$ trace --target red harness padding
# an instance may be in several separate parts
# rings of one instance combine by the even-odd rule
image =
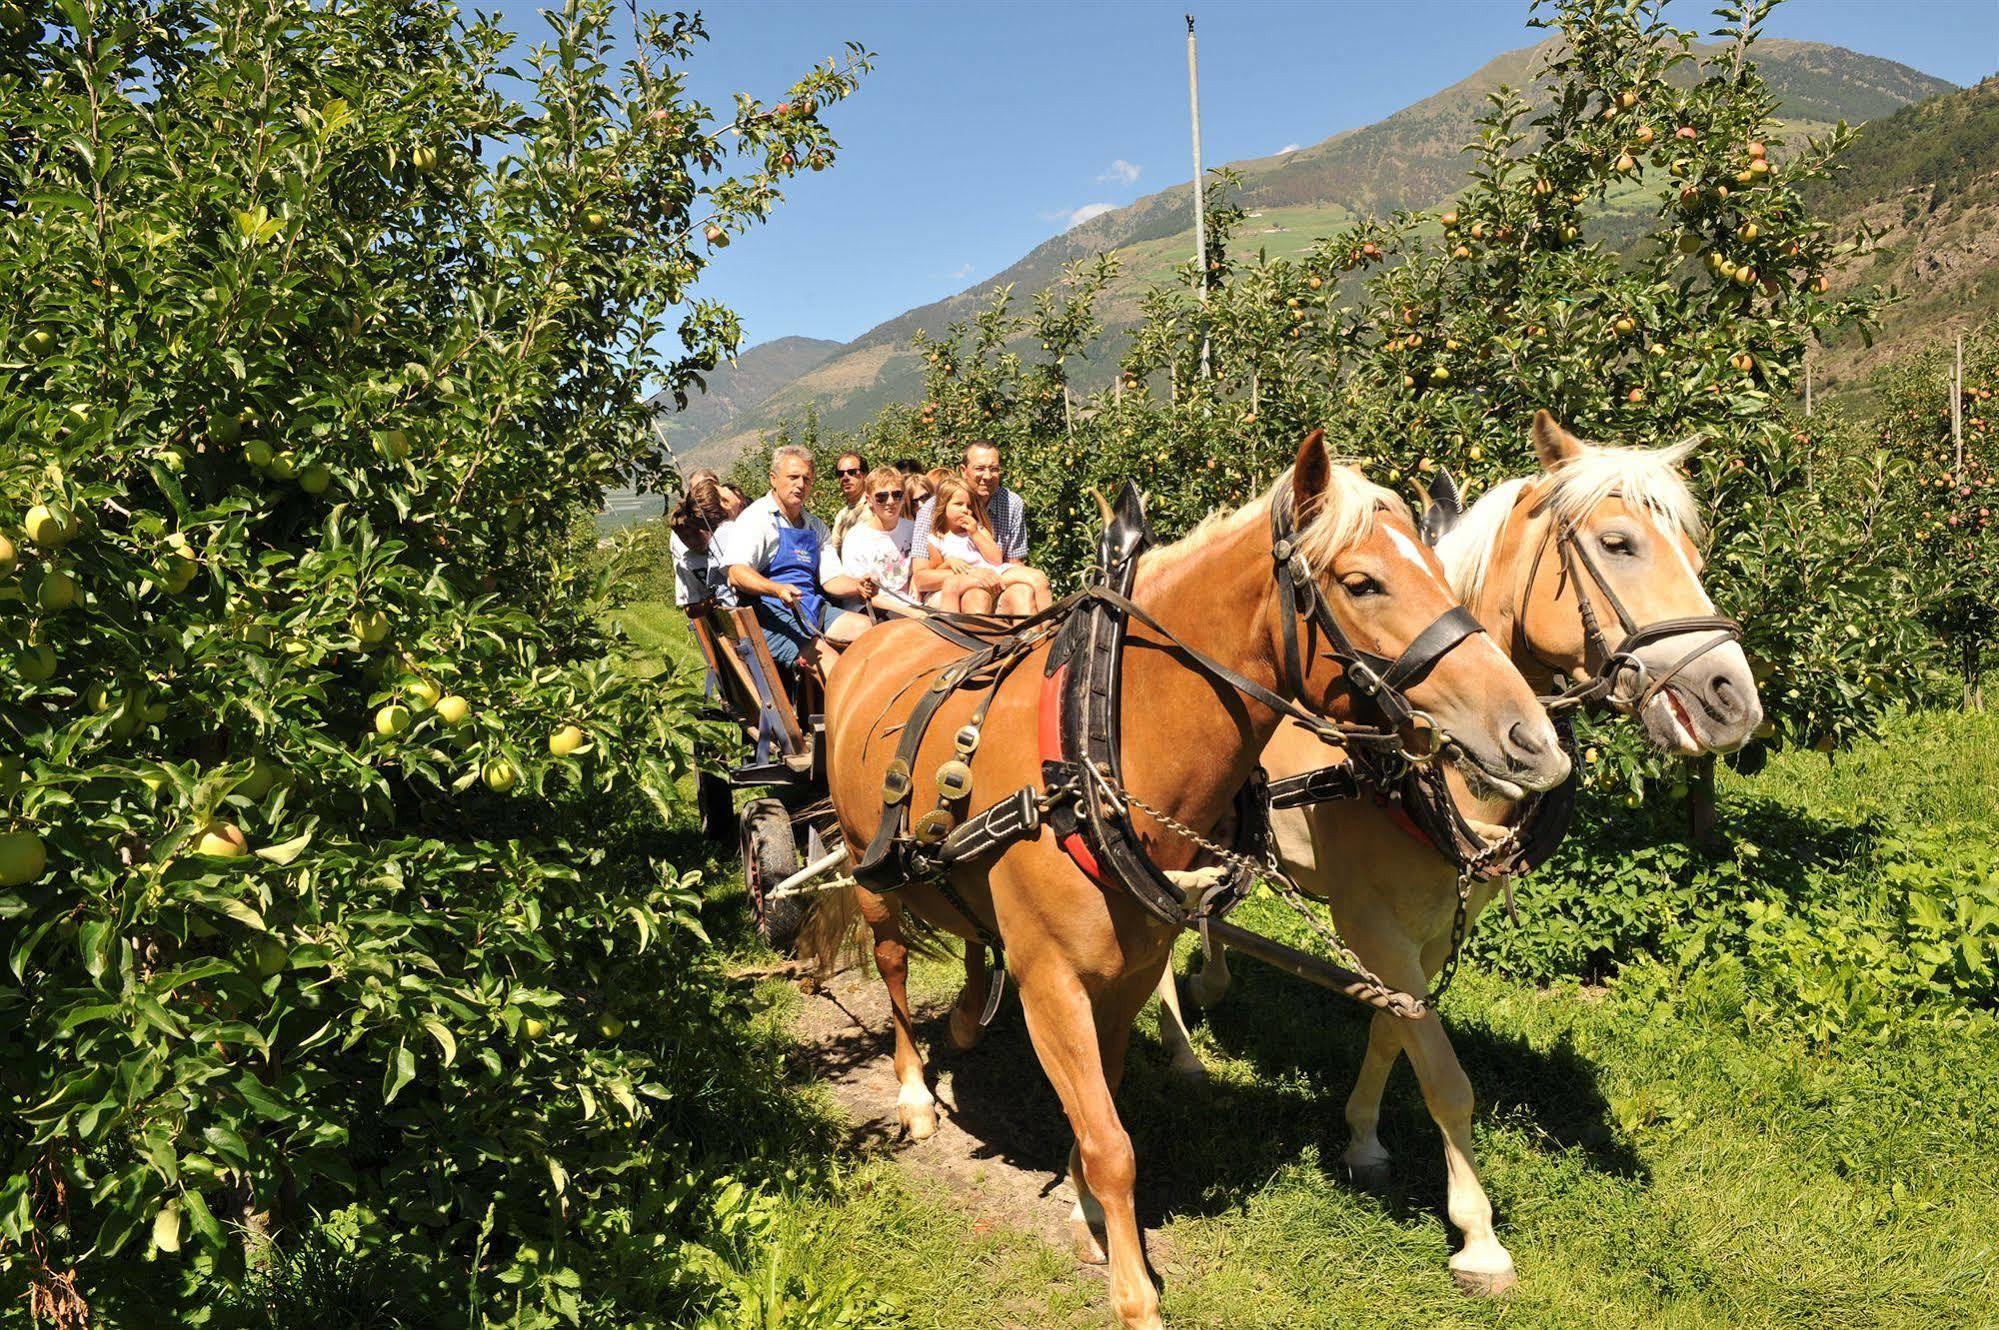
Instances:
[[[1044,678],[1038,717],[1039,752],[1044,761],[1064,761],[1065,757],[1061,743],[1063,692],[1069,667],[1066,662]],[[1060,846],[1084,873],[1101,888],[1107,888],[1100,865],[1084,840],[1079,830],[1059,839]]]

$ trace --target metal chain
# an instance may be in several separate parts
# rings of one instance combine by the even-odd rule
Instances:
[[[1301,888],[1282,867],[1273,844],[1267,841],[1262,861],[1223,846],[1126,789],[1114,785],[1107,774],[1094,766],[1087,767],[1102,792],[1114,801],[1120,801],[1147,814],[1164,827],[1191,842],[1231,867],[1271,886],[1279,897],[1299,915],[1333,954],[1333,961],[1348,969],[1380,995],[1400,999],[1413,1006],[1418,1015],[1429,1008],[1430,1002],[1402,992],[1373,973],[1344,941],[1334,927],[1320,918]],[[1195,919],[1206,918],[1205,904],[1193,914]]]
[[[1374,974],[1345,943],[1334,926],[1322,920],[1304,892],[1280,864],[1273,841],[1267,841],[1262,862],[1221,845],[1129,791],[1115,786],[1103,771],[1090,767],[1090,772],[1105,795],[1128,804],[1235,869],[1249,873],[1272,887],[1277,896],[1299,915],[1333,954],[1333,959],[1382,993],[1410,999],[1420,1011],[1434,1010],[1454,980],[1469,922],[1471,891],[1483,869],[1515,852],[1519,831],[1512,829],[1497,842],[1489,842],[1459,869],[1450,947],[1437,980],[1421,1000],[1400,992]]]

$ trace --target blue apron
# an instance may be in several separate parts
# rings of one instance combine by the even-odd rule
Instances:
[[[764,574],[770,580],[797,588],[803,594],[797,608],[789,608],[774,597],[759,597],[755,606],[756,614],[768,633],[774,630],[787,643],[803,649],[823,622],[826,603],[819,590],[818,574],[822,541],[816,529],[808,524],[795,527],[779,525],[776,531],[777,541]],[[781,659],[797,659],[797,651],[784,651],[773,642],[774,654]]]

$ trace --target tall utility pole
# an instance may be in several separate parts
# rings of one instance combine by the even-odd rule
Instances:
[[[1197,50],[1194,17],[1190,13],[1186,16],[1187,30],[1187,51],[1192,131],[1193,181],[1196,239],[1196,280],[1198,297],[1204,308],[1208,297],[1204,187],[1201,146]],[[1204,379],[1211,377],[1209,347],[1204,323],[1201,347],[1201,372]]]

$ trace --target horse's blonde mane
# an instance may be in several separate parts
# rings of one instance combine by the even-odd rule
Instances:
[[[1350,463],[1334,462],[1324,494],[1312,520],[1293,538],[1297,550],[1316,573],[1341,552],[1372,533],[1380,509],[1410,521],[1409,507],[1398,495],[1367,480]],[[1181,539],[1143,554],[1138,568],[1141,575],[1153,575],[1175,564],[1217,538],[1232,535],[1253,521],[1269,523],[1269,506],[1280,490],[1289,484],[1292,473],[1288,468],[1259,499],[1238,509],[1212,511]]]
[[[1695,445],[1693,440],[1658,449],[1584,443],[1581,450],[1546,476],[1508,480],[1488,491],[1438,543],[1437,551],[1453,591],[1468,605],[1483,592],[1501,534],[1524,490],[1545,479],[1548,486],[1539,501],[1558,521],[1579,521],[1613,493],[1665,526],[1699,541],[1704,531],[1699,506],[1679,466]]]

